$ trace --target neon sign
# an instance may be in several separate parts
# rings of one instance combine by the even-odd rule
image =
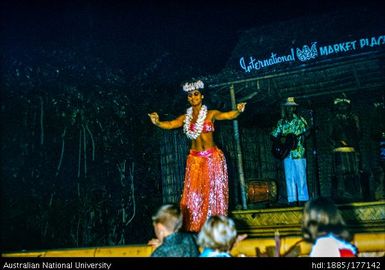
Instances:
[[[317,47],[317,42],[312,42],[311,46],[305,45],[301,48],[291,48],[289,53],[285,55],[278,55],[272,51],[270,57],[263,59],[257,59],[251,55],[247,60],[245,57],[241,57],[239,61],[240,66],[247,74],[253,70],[259,70],[263,68],[285,62],[294,62],[297,60],[304,62],[314,59],[320,56],[326,56],[338,54],[347,52],[351,51],[355,51],[367,47],[371,48],[380,46],[385,45],[385,35],[381,35],[374,37],[366,38],[362,38],[358,40],[347,41],[333,44],[329,45],[325,45]]]

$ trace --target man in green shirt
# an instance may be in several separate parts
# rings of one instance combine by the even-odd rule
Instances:
[[[273,141],[280,141],[283,143],[291,137],[292,142],[288,154],[283,159],[285,174],[287,194],[288,198],[287,198],[289,205],[294,205],[298,202],[299,205],[303,205],[309,199],[306,174],[306,163],[304,141],[304,134],[308,129],[308,125],[305,119],[299,116],[295,113],[298,105],[295,101],[293,97],[289,97],[283,105],[283,117],[278,121],[277,125],[271,134]]]

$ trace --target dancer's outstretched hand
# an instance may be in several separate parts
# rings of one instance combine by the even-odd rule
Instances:
[[[159,123],[159,115],[155,112],[151,113],[147,115],[149,116],[151,121],[154,125],[158,125]]]

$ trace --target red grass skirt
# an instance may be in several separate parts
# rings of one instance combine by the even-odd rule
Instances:
[[[191,149],[187,159],[183,193],[180,204],[184,220],[183,224],[186,231],[199,232],[207,218],[212,215],[227,215],[228,209],[228,180],[227,167],[225,157],[222,151],[215,146],[207,150],[199,152]]]

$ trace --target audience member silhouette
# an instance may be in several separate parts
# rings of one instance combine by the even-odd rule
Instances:
[[[329,199],[320,197],[320,198],[310,200],[305,204],[303,216],[303,227],[302,227],[304,239],[314,244],[313,245],[310,253],[310,257],[356,257],[358,252],[356,247],[349,242],[351,239],[351,235],[348,231],[344,220],[337,206]]]
[[[203,250],[200,257],[231,257],[230,251],[236,243],[244,239],[246,235],[237,236],[237,232],[234,221],[229,217],[218,215],[220,216],[213,216],[209,217],[203,226],[198,236],[197,243]]]
[[[199,250],[194,237],[191,233],[179,232],[182,226],[183,218],[180,208],[176,205],[172,204],[167,204],[160,207],[156,214],[152,218],[155,233],[157,238],[149,241],[148,244],[156,248],[151,255],[151,257],[199,257]]]

